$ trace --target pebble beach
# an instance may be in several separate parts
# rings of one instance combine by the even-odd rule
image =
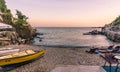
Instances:
[[[88,65],[95,66],[95,65],[99,66],[103,66],[104,62],[104,60],[97,54],[92,54],[86,53],[86,50],[89,50],[89,48],[65,48],[49,47],[38,46],[26,45],[8,45],[10,46],[6,46],[4,47],[18,48],[22,51],[23,50],[29,49],[38,50],[44,50],[42,49],[46,50],[45,55],[44,53],[43,57],[39,58],[39,59],[32,62],[28,64],[26,64],[16,68],[9,71],[6,72],[49,72],[55,68],[56,67],[62,65]]]

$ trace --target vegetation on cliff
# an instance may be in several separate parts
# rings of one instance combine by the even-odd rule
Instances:
[[[12,17],[11,11],[9,8],[8,10],[6,4],[5,6],[5,1],[4,0],[0,0],[0,22],[11,25],[13,25],[13,15]]]
[[[120,25],[120,16],[116,17],[116,19],[110,24],[114,26],[116,25]]]
[[[119,17],[115,17],[117,18],[112,22],[109,24],[105,25],[102,29],[102,33],[107,36],[107,38],[115,42],[120,42],[120,16],[117,16]]]
[[[22,13],[21,11],[17,10],[16,11],[16,16],[18,17],[13,17],[13,16],[10,9],[8,9],[5,3],[5,0],[0,0],[0,22],[11,25],[15,30],[18,34],[18,36],[22,38],[28,40],[26,41],[30,41],[30,40],[34,34],[35,33],[31,26],[27,21],[28,17],[23,14]]]
[[[30,39],[34,33],[34,31],[31,26],[27,21],[28,17],[27,17],[20,12],[21,11],[16,10],[17,14],[16,12],[17,18],[15,18],[14,25],[14,26],[16,29],[16,31],[20,37],[25,39],[30,40]]]

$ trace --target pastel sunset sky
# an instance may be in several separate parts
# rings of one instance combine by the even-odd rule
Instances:
[[[12,12],[15,16],[15,11],[16,9],[20,10],[24,14],[29,17],[29,22],[32,26],[49,27],[81,27],[100,26],[104,26],[104,25],[109,23],[113,21],[116,17],[120,15],[120,0],[6,0],[6,3],[9,9],[11,9]]]

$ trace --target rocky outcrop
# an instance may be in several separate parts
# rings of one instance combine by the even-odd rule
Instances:
[[[102,28],[102,32],[105,36],[106,35],[107,38],[111,40],[116,42],[120,42],[120,25],[114,25],[116,26],[112,25],[106,25]]]
[[[23,38],[21,39],[26,39],[26,43],[28,44],[32,42],[31,41],[34,36],[36,32],[30,25],[25,25],[27,26],[24,26],[20,29],[16,29],[17,34],[18,32],[19,37]]]
[[[26,43],[29,44],[31,43],[31,38],[32,40],[34,33],[35,35],[35,32],[27,20],[29,18],[21,12],[22,11],[16,10],[16,12],[15,17],[12,16],[14,16],[11,12],[11,10],[7,8],[7,6],[5,0],[0,0],[0,23],[3,23],[7,25],[11,25],[13,29],[14,27],[15,31],[18,35],[18,37],[19,37],[26,40]],[[12,29],[1,29],[1,31],[6,31],[4,30],[11,31],[12,31]]]
[[[115,17],[117,18],[112,22],[109,24],[105,25],[102,29],[102,33],[108,37],[106,38],[108,38],[113,41],[118,42],[120,42],[120,16],[117,16],[119,17]]]
[[[84,35],[98,35],[102,34],[102,32],[97,30],[95,30],[85,33],[82,34]]]

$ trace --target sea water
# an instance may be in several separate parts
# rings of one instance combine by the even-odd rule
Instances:
[[[107,46],[115,44],[118,44],[116,43],[115,43],[106,38],[106,36],[102,35],[84,35],[82,34],[93,30],[99,30],[100,32],[101,28],[84,27],[38,27],[36,29],[38,34],[39,33],[43,33],[43,35],[36,35],[38,36],[34,38],[34,40],[33,44],[36,45],[46,46],[57,47],[76,47],[91,46]]]

